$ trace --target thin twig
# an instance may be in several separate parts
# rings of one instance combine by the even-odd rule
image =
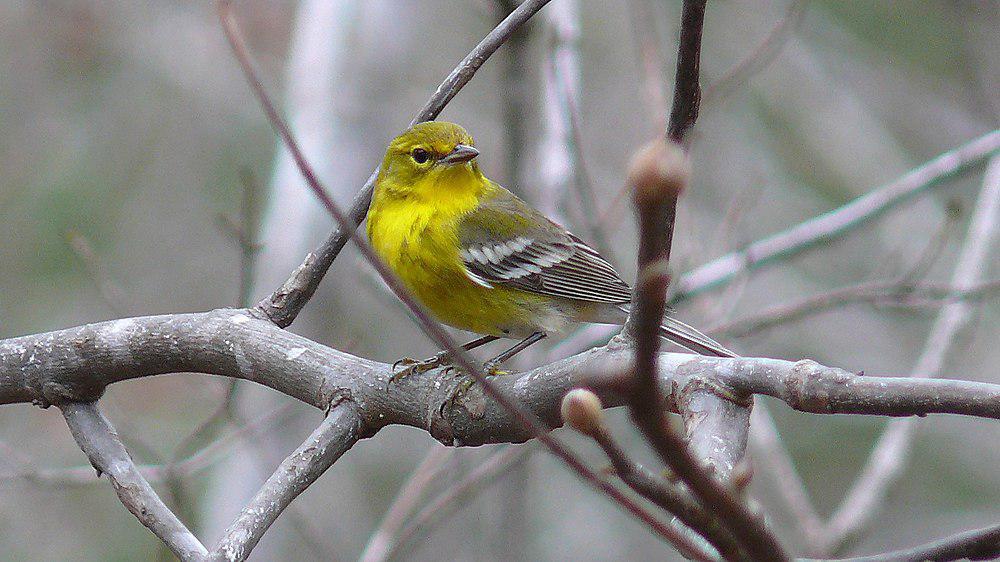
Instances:
[[[455,448],[437,447],[430,451],[412,473],[409,480],[397,494],[382,521],[370,537],[367,544],[358,559],[363,562],[373,562],[386,559],[401,530],[429,486],[435,482],[447,460],[454,454]]]
[[[121,502],[141,523],[152,531],[181,561],[200,560],[208,553],[205,547],[167,507],[140,473],[109,422],[100,411],[95,402],[78,403],[74,402],[61,405],[62,412],[75,440],[99,473],[107,474]]]
[[[683,4],[673,101],[666,136],[671,145],[657,140],[634,158],[629,170],[629,183],[634,189],[634,198],[639,217],[640,237],[638,257],[639,269],[631,312],[624,331],[635,339],[635,363],[628,401],[632,418],[659,456],[690,488],[702,505],[711,506],[722,523],[751,558],[781,561],[787,559],[779,542],[730,490],[708,473],[694,456],[684,439],[670,427],[663,407],[664,401],[659,387],[657,354],[660,342],[660,327],[666,308],[666,289],[669,282],[668,266],[678,197],[686,186],[690,172],[686,157],[679,145],[696,122],[700,98],[699,72],[701,44],[706,4],[705,0],[685,0]]]
[[[908,455],[914,426],[910,420],[893,420],[880,438],[860,475],[828,523],[822,547],[823,554],[834,551],[875,517],[886,493],[901,473]],[[988,258],[997,229],[1000,215],[1000,157],[994,157],[987,167],[982,187],[950,285],[958,290],[966,290],[979,282],[990,262]],[[931,329],[924,348],[910,375],[915,379],[927,379],[939,374],[959,332],[972,319],[974,310],[967,301],[954,301],[943,307]]]
[[[766,404],[756,403],[751,416],[750,441],[754,449],[753,460],[759,468],[757,472],[765,475],[773,481],[778,495],[788,509],[795,528],[810,547],[817,544],[823,532],[824,522],[816,510],[805,485],[781,439],[780,435]]]
[[[680,276],[673,286],[675,292],[670,301],[673,304],[721,285],[741,275],[818,245],[845,233],[905,201],[909,198],[991,156],[1000,150],[1000,131],[993,131],[941,155],[888,184],[881,186],[841,207],[754,242],[741,249],[724,255]]]
[[[682,7],[681,26],[672,107],[666,133],[668,139],[677,143],[683,142],[687,133],[694,125],[697,120],[701,98],[700,75],[700,57],[705,11],[707,0],[685,0]]]
[[[367,558],[366,562],[383,562],[393,558],[418,537],[424,535],[460,508],[467,501],[476,494],[482,493],[504,473],[507,468],[524,459],[531,452],[532,446],[523,447],[508,446],[490,456],[461,480],[448,488],[436,497],[406,522],[406,524],[396,535],[393,542],[377,557]]]
[[[222,436],[187,456],[167,464],[138,464],[137,468],[142,476],[150,483],[162,482],[172,475],[180,477],[193,475],[215,465],[229,449],[235,441],[241,438],[251,439],[270,427],[285,420],[291,408],[295,403],[289,402],[267,413],[250,423]],[[35,468],[29,459],[22,457],[19,468],[9,474],[0,474],[0,483],[9,480],[22,479],[35,484],[50,486],[66,486],[89,485],[97,482],[93,477],[93,468],[89,466],[80,466],[61,468]]]
[[[126,295],[119,283],[107,275],[100,258],[88,239],[81,233],[75,230],[71,230],[66,233],[67,241],[72,251],[83,263],[89,276],[94,283],[102,300],[109,309],[116,314],[123,315],[128,308]]]
[[[735,337],[755,334],[777,325],[835,308],[857,303],[869,303],[896,307],[917,308],[946,305],[950,302],[981,299],[1000,291],[1000,278],[972,285],[965,289],[957,289],[940,283],[911,283],[896,281],[868,281],[836,289],[789,303],[782,303],[754,313],[749,316],[712,327],[708,332],[728,334]]]
[[[686,492],[681,490],[678,485],[671,483],[634,462],[614,439],[603,420],[603,405],[598,397],[589,390],[575,389],[564,397],[561,406],[562,417],[566,424],[594,440],[601,448],[611,463],[616,475],[637,493],[675,516],[692,531],[704,537],[725,560],[732,561],[750,560],[742,551],[739,543],[722,525],[710,510],[704,508]]]

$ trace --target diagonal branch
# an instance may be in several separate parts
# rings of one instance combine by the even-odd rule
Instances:
[[[356,405],[346,398],[333,406],[323,421],[303,443],[279,465],[272,475],[226,531],[206,560],[233,562],[245,560],[264,534],[288,505],[342,456],[360,437],[361,419]]]
[[[94,402],[72,402],[61,405],[62,412],[75,440],[100,474],[107,474],[121,502],[141,523],[152,531],[181,560],[201,560],[208,552],[201,543],[167,507],[140,473],[110,423],[103,415]]]

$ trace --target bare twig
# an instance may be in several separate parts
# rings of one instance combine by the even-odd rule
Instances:
[[[66,233],[67,242],[74,253],[85,266],[87,273],[94,283],[101,298],[111,311],[122,316],[128,308],[128,300],[121,286],[113,279],[108,276],[100,259],[90,242],[83,234],[75,230],[71,230]]]
[[[293,403],[287,403],[279,407],[219,438],[181,459],[165,464],[141,464],[136,466],[142,476],[149,482],[162,482],[171,476],[180,477],[193,475],[212,466],[219,461],[236,440],[242,438],[252,439],[266,429],[285,420]],[[0,475],[0,483],[7,480],[21,479],[40,485],[90,485],[96,482],[93,470],[90,466],[79,466],[63,468],[35,468],[29,459],[22,458],[19,462],[20,466],[10,473]]]
[[[654,26],[655,18],[650,7],[650,2],[644,1],[629,2],[635,41],[636,60],[640,62],[639,69],[640,79],[647,108],[647,116],[654,123],[656,132],[666,129],[668,112],[665,87],[667,81],[663,74],[664,65],[659,38]]]
[[[355,197],[348,213],[352,223],[349,228],[338,226],[316,250],[308,255],[287,281],[271,295],[256,305],[264,314],[278,325],[284,327],[289,326],[315,291],[326,272],[363,219],[368,209],[378,171],[376,168]],[[434,119],[440,112],[471,79],[486,60],[519,28],[550,0],[526,0],[484,38],[459,64],[449,75],[414,118],[411,124]],[[228,14],[228,0],[222,0],[223,13]],[[233,46],[243,46],[241,41]]]
[[[993,560],[1000,557],[1000,524],[960,533],[922,545],[913,548],[869,556],[840,559],[840,562],[944,562],[956,560]]]
[[[754,408],[751,419],[750,441],[754,450],[753,458],[756,465],[760,468],[758,472],[767,476],[774,482],[777,493],[789,510],[793,524],[806,543],[812,548],[817,545],[823,532],[824,523],[814,506],[806,488],[788,452],[785,448],[773,419],[766,405],[759,402]]]
[[[93,402],[75,402],[62,405],[61,409],[74,438],[98,472],[107,474],[121,502],[141,523],[152,531],[181,560],[200,560],[208,552],[201,543],[167,507],[140,473],[111,425]]]
[[[675,291],[670,303],[675,303],[723,284],[743,274],[815,246],[845,233],[932,186],[991,156],[1000,149],[1000,131],[994,131],[946,153],[912,170],[900,178],[852,201],[839,208],[752,243],[742,249],[724,255],[680,276],[673,287]]]
[[[821,552],[832,552],[865,526],[875,515],[887,491],[902,472],[908,454],[914,426],[909,420],[896,420],[891,422],[874,447],[873,451],[859,477],[829,522]],[[977,283],[984,275],[1000,215],[1000,157],[994,157],[987,166],[983,186],[977,201],[966,239],[958,259],[950,284],[958,290],[965,290]],[[923,351],[917,361],[911,374],[914,379],[925,379],[936,376],[942,372],[944,361],[957,335],[973,316],[973,309],[967,301],[954,301],[943,307],[932,327]],[[911,380],[910,384],[918,384],[918,380]]]
[[[705,11],[707,0],[685,0],[683,4],[673,100],[666,135],[669,140],[678,143],[683,141],[687,133],[694,125],[697,119],[701,99],[700,76],[700,53]]]
[[[296,497],[317,479],[360,438],[361,420],[356,404],[347,399],[332,407],[325,419],[301,445],[279,465],[275,471],[227,530],[208,556],[209,560],[232,562],[245,560],[266,531],[289,504]]]

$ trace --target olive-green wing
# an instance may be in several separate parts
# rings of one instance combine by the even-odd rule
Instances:
[[[614,269],[597,251],[501,187],[496,196],[486,199],[463,218],[458,227],[459,240],[461,245],[460,255],[470,279],[486,287],[501,286],[513,287],[538,294],[590,302],[625,303],[631,299],[631,290]]]

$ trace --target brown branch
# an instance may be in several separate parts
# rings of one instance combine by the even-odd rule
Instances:
[[[629,401],[632,417],[659,456],[690,488],[702,505],[712,506],[719,519],[752,559],[787,560],[779,541],[727,486],[706,472],[684,440],[669,427],[658,385],[656,353],[659,347],[660,325],[666,309],[666,290],[669,279],[667,268],[673,231],[677,199],[687,182],[689,169],[683,150],[678,146],[697,120],[700,97],[699,71],[705,0],[685,0],[683,7],[673,102],[666,135],[669,144],[657,141],[634,158],[629,170],[629,183],[634,189],[640,229],[639,270],[632,310],[625,329],[636,341],[635,363]],[[718,420],[728,432],[724,436],[714,435],[715,439],[737,437],[724,449],[741,457],[746,443],[746,428],[733,430],[728,410],[704,419]],[[702,429],[724,429],[721,425],[704,425]],[[743,419],[748,420],[750,411],[745,406]],[[705,439],[711,441],[714,437],[705,432]],[[714,397],[708,396],[704,400],[714,401]]]
[[[201,560],[207,552],[201,543],[167,507],[140,473],[111,425],[92,401],[61,404],[62,412],[75,440],[100,474],[107,474],[121,502],[142,524],[148,528],[181,560]]]
[[[369,206],[378,172],[377,167],[355,197],[347,214],[350,218],[349,227],[338,226],[317,249],[310,253],[284,284],[257,305],[259,310],[279,326],[286,327],[291,324],[313,294],[326,272],[364,218]],[[472,78],[477,71],[525,22],[545,5],[550,0],[526,0],[484,38],[459,64],[442,83],[421,110],[416,115],[410,125],[436,118],[443,109]],[[220,0],[220,10],[224,16],[223,20],[227,27],[227,36],[236,31],[228,15],[229,0]],[[231,39],[231,43],[238,54],[245,51],[237,33]],[[300,153],[295,157],[296,163],[305,162]],[[244,67],[254,75],[252,66]]]
[[[697,120],[701,94],[699,78],[701,42],[707,0],[685,0],[683,4],[675,81],[675,88],[670,117],[666,133],[667,139],[680,144],[693,126]]]

